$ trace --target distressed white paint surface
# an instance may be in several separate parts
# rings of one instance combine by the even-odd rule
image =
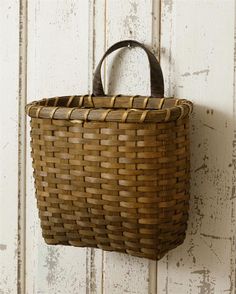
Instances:
[[[189,226],[186,240],[184,244],[171,252],[158,265],[158,293],[168,294],[181,293],[210,293],[235,293],[234,275],[235,267],[235,198],[232,177],[232,142],[235,125],[233,121],[234,47],[234,32],[235,10],[234,1],[179,1],[163,1],[162,8],[162,26],[161,39],[162,53],[161,58],[169,94],[174,96],[193,100],[195,104],[191,130],[192,164],[191,197]]]
[[[55,1],[38,0],[28,2],[29,7],[28,10],[29,20],[28,31],[28,101],[50,96],[79,94],[88,92],[89,68],[89,52],[88,48],[89,34],[89,7],[87,1],[82,0],[78,1],[74,0],[66,1],[61,0]],[[60,246],[49,246],[45,245],[42,239],[39,224],[32,178],[31,159],[28,157],[27,207],[27,293],[32,294],[36,293],[45,294],[51,293],[60,294],[87,293],[87,289],[86,266],[89,262],[88,250],[85,248],[79,248]]]
[[[84,94],[92,91],[92,72],[107,47],[120,40],[130,38],[139,40],[147,45],[158,55],[159,37],[161,37],[161,62],[165,77],[166,95],[190,99],[195,103],[191,129],[192,151],[192,179],[189,227],[185,243],[171,252],[158,263],[121,254],[105,252],[97,249],[50,246],[45,245],[41,236],[34,192],[29,144],[27,148],[26,249],[26,294],[68,294],[103,294],[139,293],[144,294],[206,294],[235,293],[235,249],[236,221],[235,217],[236,145],[235,57],[234,53],[236,30],[235,4],[233,0],[141,0],[67,0],[28,0],[28,101],[58,95]],[[0,294],[24,294],[17,290],[17,199],[18,121],[18,105],[23,105],[24,97],[18,99],[19,85],[19,0],[2,0],[0,10],[0,38],[5,41],[0,43],[1,73],[0,87],[4,108],[0,109],[1,118],[0,135]],[[150,85],[147,58],[141,49],[124,49],[108,58],[103,68],[105,89],[110,93],[149,94]],[[27,128],[27,136],[29,141],[29,128]],[[23,217],[24,211],[22,206],[21,211]]]
[[[90,63],[89,66],[89,70],[90,74],[88,88],[89,86],[89,93],[92,93],[92,84],[93,74],[92,74],[95,70],[95,68],[104,52],[105,48],[105,38],[106,30],[105,32],[106,22],[106,0],[91,0],[89,9],[90,27],[90,31],[89,46],[90,50],[89,59]],[[89,262],[87,267],[87,271],[88,293],[93,294],[103,293],[103,251],[99,249],[96,249],[87,249],[89,252]]]
[[[17,164],[18,156],[18,102],[18,82],[19,60],[19,50],[18,48],[19,40],[18,36],[19,32],[19,12],[18,1],[6,1],[1,1],[0,14],[0,86],[1,97],[0,118],[0,293],[16,293],[17,289],[17,227],[18,193],[17,188],[18,178],[18,168]]]

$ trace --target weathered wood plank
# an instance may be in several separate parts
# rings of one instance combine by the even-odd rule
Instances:
[[[191,158],[192,168],[190,215],[187,237],[184,244],[169,253],[167,257],[158,263],[158,293],[212,293],[216,294],[225,293],[234,293],[235,289],[233,274],[235,266],[235,199],[232,194],[234,190],[232,178],[233,131],[235,127],[233,120],[233,93],[234,77],[233,73],[234,47],[234,23],[235,19],[234,10],[234,1],[180,1],[175,0],[171,1],[163,1],[162,10],[161,42],[162,50],[161,59],[166,78],[167,94],[192,100],[196,104],[192,120],[191,132],[192,152]]]
[[[0,90],[2,95],[0,113],[0,204],[0,293],[17,293],[17,244],[18,240],[17,235],[17,224],[18,210],[17,206],[18,200],[18,192],[17,188],[18,176],[17,164],[18,158],[18,106],[19,102],[18,91],[19,82],[18,78],[19,64],[19,6],[18,1],[14,0],[8,1],[1,1],[0,14],[0,62],[1,66],[0,73]]]
[[[35,1],[29,1],[29,15],[28,74],[28,93],[29,101],[37,99],[41,97],[48,97],[52,95],[60,95],[83,94],[88,92],[89,68],[89,52],[88,48],[89,36],[89,2],[72,0],[67,1],[59,0],[50,1],[40,0]],[[38,293],[72,293],[88,293],[89,289],[88,276],[86,272],[89,262],[89,253],[86,248],[81,248],[57,246],[49,246],[45,245],[42,239],[39,224],[33,185],[31,164],[31,160],[28,156],[27,170],[27,275],[26,279],[27,285],[27,293],[31,294]],[[28,147],[28,155],[30,151]]]
[[[158,1],[150,1],[152,0],[139,1],[135,0],[131,1],[120,0],[120,1],[111,0],[107,1],[106,16],[106,46],[107,48],[117,41],[128,39],[135,39],[146,44],[155,52],[158,47],[159,37],[158,38],[159,30],[155,25],[159,23],[157,19],[159,12]],[[103,293],[156,293],[156,262],[150,262],[146,259],[142,259],[122,254],[114,253],[104,252],[104,264],[103,268],[104,282]],[[141,49],[124,49],[108,58],[105,64],[105,86],[106,92],[113,94],[128,94],[133,95],[137,94],[150,95],[149,67],[146,55]]]
[[[92,85],[93,73],[105,49],[105,21],[106,5],[105,0],[90,0],[89,11],[89,24],[90,30],[89,45],[89,72],[88,81],[89,93],[92,93]],[[99,249],[88,249],[87,250],[89,261],[87,268],[87,272],[88,294],[98,294],[102,293],[103,289],[103,251]]]

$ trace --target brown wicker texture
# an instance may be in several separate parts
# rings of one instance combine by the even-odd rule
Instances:
[[[44,240],[49,244],[59,244],[95,247],[107,250],[122,252],[141,257],[158,260],[167,252],[183,242],[187,225],[189,194],[189,114],[192,108],[191,102],[182,99],[145,97],[137,96],[99,96],[73,96],[44,99],[27,105],[27,112],[31,118],[31,142],[37,202]]]

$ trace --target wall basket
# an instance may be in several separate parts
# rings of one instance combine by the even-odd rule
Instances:
[[[164,98],[164,85],[161,67],[153,54],[141,43],[131,40],[127,40],[116,43],[108,49],[99,63],[94,75],[92,95],[56,97],[33,102],[26,106],[27,113],[31,118],[31,143],[37,202],[43,235],[47,244],[62,244],[82,247],[86,246],[127,253],[132,255],[158,260],[167,252],[183,242],[187,225],[189,194],[189,115],[192,109],[192,103],[184,99]],[[151,97],[136,96],[105,96],[101,79],[101,68],[103,60],[115,50],[126,46],[140,47],[146,52],[150,65]]]

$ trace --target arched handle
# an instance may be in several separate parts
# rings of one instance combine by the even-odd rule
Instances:
[[[151,96],[156,97],[164,97],[164,83],[162,71],[159,63],[154,54],[149,51],[144,45],[136,41],[132,40],[125,40],[116,43],[109,48],[105,53],[103,56],[96,69],[95,72],[93,80],[93,94],[96,96],[105,96],[105,95],[102,83],[101,74],[101,67],[104,60],[109,54],[118,49],[125,47],[139,47],[143,49],[146,53],[149,61],[150,69],[151,92]]]

